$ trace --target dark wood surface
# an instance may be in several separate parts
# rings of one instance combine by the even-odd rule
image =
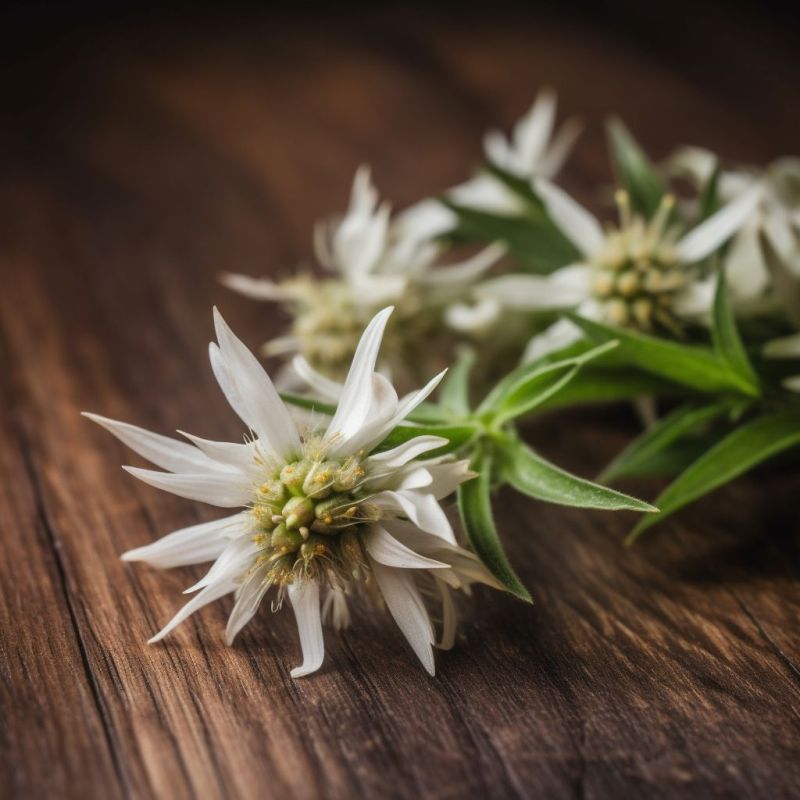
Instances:
[[[353,169],[372,162],[380,188],[400,206],[460,179],[478,157],[483,129],[512,123],[546,82],[559,90],[565,112],[582,114],[588,127],[564,182],[588,200],[587,186],[607,178],[601,118],[617,110],[657,156],[682,140],[715,146],[731,157],[759,161],[800,149],[799,68],[787,29],[737,16],[686,13],[639,38],[634,6],[618,29],[487,10],[455,24],[448,15],[354,13],[285,19],[262,14],[87,22],[5,41],[0,137],[0,795],[17,798],[690,797],[774,798],[800,796],[800,607],[797,476],[771,471],[731,486],[628,549],[621,543],[632,517],[559,509],[501,494],[497,511],[512,558],[535,598],[532,608],[490,591],[478,591],[455,650],[438,656],[438,677],[429,680],[393,627],[366,615],[345,635],[327,634],[328,660],[319,675],[293,682],[287,672],[300,655],[292,615],[261,613],[230,649],[221,640],[229,605],[222,601],[196,615],[162,646],[144,643],[174,612],[197,570],[159,571],[118,561],[120,553],[215,512],[140,485],[118,467],[133,457],[77,414],[87,408],[167,433],[179,427],[210,437],[239,436],[238,426],[214,383],[205,357],[215,302],[253,347],[283,324],[273,310],[230,295],[215,280],[220,269],[278,272],[309,256],[312,220],[343,207]],[[633,434],[633,419],[623,411],[569,414],[531,427],[525,435],[558,461],[589,476]]]

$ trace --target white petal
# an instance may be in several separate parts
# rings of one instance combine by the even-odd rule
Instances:
[[[763,348],[764,357],[781,359],[786,358],[800,358],[800,333],[769,341]]]
[[[219,278],[221,283],[228,288],[244,296],[259,300],[276,301],[280,302],[292,299],[293,295],[271,280],[264,278],[255,278],[243,274],[223,273]]]
[[[253,484],[245,475],[231,473],[217,473],[173,474],[125,466],[122,468],[135,477],[152,486],[184,498],[222,507],[239,507],[247,505],[253,499]]]
[[[449,568],[448,564],[420,555],[396,539],[384,528],[378,524],[373,524],[361,538],[367,551],[373,559],[387,566],[406,569],[436,569]]]
[[[299,437],[290,415],[270,379],[256,358],[233,333],[215,307],[214,316],[216,333],[226,371],[236,390],[237,401],[234,410],[240,405],[247,415],[244,420],[257,434],[263,446],[270,448],[279,456],[288,458],[299,453],[301,447]]]
[[[448,197],[454,204],[502,216],[516,215],[525,210],[525,205],[521,198],[510,190],[492,174],[487,172],[480,172],[468,181],[448,191]],[[507,166],[491,158],[489,160],[501,167]]]
[[[257,448],[254,443],[244,444],[225,442],[220,442],[201,438],[183,431],[177,431],[191,441],[199,451],[218,464],[220,468],[230,467],[242,472],[247,472],[262,469],[256,462]]]
[[[160,467],[173,472],[189,472],[206,471],[223,468],[222,464],[214,464],[197,448],[183,442],[128,424],[87,412],[82,415],[100,425],[138,454]]]
[[[332,380],[323,375],[313,368],[303,356],[298,355],[293,358],[292,363],[292,367],[299,377],[323,400],[330,402],[338,402],[343,389],[343,385],[337,381]]]
[[[430,285],[445,286],[452,286],[460,284],[469,284],[476,280],[506,254],[507,248],[498,242],[485,248],[468,260],[454,264],[442,266],[423,275],[423,282]]]
[[[371,500],[377,507],[389,511],[399,512],[405,515],[418,527],[423,530],[439,537],[448,542],[455,544],[455,538],[451,525],[436,499],[433,495],[415,491],[400,491],[384,490],[374,495]]]
[[[545,154],[537,166],[536,174],[546,178],[551,179],[558,174],[573,148],[583,129],[583,124],[574,118],[565,122],[547,149]]]
[[[725,261],[725,275],[727,285],[736,301],[744,301],[757,298],[767,290],[769,284],[770,276],[761,251],[758,222],[754,219],[743,226],[732,241],[730,250]]]
[[[329,434],[340,435],[346,439],[357,433],[365,421],[374,401],[373,384],[372,378],[385,327],[393,308],[389,307],[375,315],[365,330],[360,340],[344,385],[337,410],[328,428]]]
[[[686,318],[693,318],[700,319],[709,315],[712,309],[716,290],[717,280],[715,276],[711,276],[702,280],[696,280],[674,296],[672,302],[672,308],[677,315]]]
[[[457,224],[457,216],[451,209],[434,199],[426,199],[406,209],[397,215],[394,221],[393,226],[398,235],[424,241],[435,238],[455,228]]]
[[[148,645],[159,641],[197,610],[231,592],[236,588],[236,584],[232,581],[218,583],[207,587],[185,604],[166,626],[148,641]]]
[[[205,575],[195,584],[184,591],[185,594],[190,594],[209,585],[230,580],[238,580],[249,571],[262,548],[254,542],[252,537],[244,535],[228,541],[226,547]]]
[[[372,455],[365,461],[368,473],[371,468],[396,469],[425,453],[446,445],[448,440],[443,437],[427,435],[416,437],[392,449]]]
[[[435,465],[425,464],[433,480],[427,491],[437,499],[442,499],[453,493],[460,484],[474,477],[477,473],[471,472],[469,460],[450,461]]]
[[[288,593],[295,614],[303,656],[303,664],[291,670],[291,677],[296,678],[304,676],[314,672],[319,669],[323,662],[324,656],[324,644],[321,621],[318,585],[311,580],[289,584]]]
[[[248,523],[245,514],[240,513],[225,518],[195,525],[178,530],[164,536],[154,543],[127,551],[120,557],[124,561],[142,561],[158,568],[169,568],[202,563],[217,559],[225,549],[228,543],[228,537],[244,531]]]
[[[590,257],[602,247],[605,238],[600,224],[597,219],[562,190],[542,177],[534,181],[534,188],[555,223],[561,230],[576,246],[584,256]]]
[[[229,617],[226,629],[226,643],[230,646],[243,627],[250,621],[257,611],[265,593],[271,584],[264,579],[268,568],[264,567],[253,572],[242,586],[237,590],[236,601]]]
[[[429,674],[435,675],[435,666],[432,647],[435,638],[430,619],[419,591],[416,586],[412,575],[405,571],[385,566],[371,558],[373,573],[389,610],[405,637]]]
[[[502,276],[482,283],[476,290],[479,295],[493,298],[508,308],[526,310],[556,310],[576,307],[590,296],[590,268],[584,265],[572,265],[558,270],[547,276],[512,274]]]
[[[741,196],[728,204],[683,237],[675,246],[676,253],[681,260],[687,263],[694,263],[704,259],[717,249],[739,229],[754,211],[762,196],[761,186],[753,186]]]
[[[481,333],[495,323],[502,308],[498,301],[489,297],[480,297],[474,304],[456,303],[447,307],[445,311],[445,321],[450,328],[457,331],[469,333]]]
[[[516,125],[513,134],[514,145],[520,160],[520,165],[526,169],[525,175],[532,174],[541,157],[552,134],[556,111],[556,99],[554,93],[550,90],[542,90],[537,97],[531,109]]]

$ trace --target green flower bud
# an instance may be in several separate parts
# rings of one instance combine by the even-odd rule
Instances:
[[[286,554],[297,551],[303,543],[303,537],[299,532],[292,530],[288,530],[285,524],[281,523],[276,527],[272,533],[271,544],[272,549],[277,553],[282,554]]]
[[[353,490],[363,478],[366,474],[364,469],[356,458],[348,458],[336,472],[333,487],[334,491],[341,492],[345,492]]]
[[[315,462],[307,472],[303,485],[303,493],[312,498],[319,499],[327,496],[331,491],[337,472],[340,467],[340,463],[333,461],[324,461],[322,462]]]
[[[357,506],[354,502],[351,497],[345,494],[336,494],[317,504],[315,510],[315,515],[316,519],[325,525],[329,526],[346,521],[348,517],[351,518],[357,511]],[[349,509],[355,509],[355,512]]]
[[[304,458],[303,460],[289,464],[283,467],[280,474],[280,479],[284,486],[288,489],[291,494],[298,496],[303,494],[303,484],[309,471],[314,463]]]
[[[287,503],[284,505],[281,513],[284,518],[286,528],[291,529],[299,528],[308,524],[314,519],[314,504],[309,498],[296,496],[289,499]]]

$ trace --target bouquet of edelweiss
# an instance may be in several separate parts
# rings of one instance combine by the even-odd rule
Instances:
[[[580,124],[570,119],[556,132],[556,97],[544,91],[508,138],[496,131],[485,138],[485,162],[471,180],[396,214],[381,201],[366,167],[357,171],[347,212],[318,225],[313,242],[322,272],[265,278],[227,273],[222,283],[247,296],[280,304],[292,320],[286,334],[266,344],[265,355],[285,357],[275,386],[256,359],[215,311],[217,343],[210,346],[211,367],[225,396],[246,427],[239,443],[214,442],[184,433],[186,443],[92,414],[87,415],[163,471],[127,468],[136,478],[188,499],[237,510],[231,517],[186,528],[122,556],[161,568],[213,562],[205,576],[187,591],[195,595],[151,641],[158,641],[197,609],[229,593],[235,598],[226,633],[229,645],[270,593],[274,611],[288,598],[296,617],[304,659],[294,678],[318,670],[323,660],[322,622],[345,628],[353,601],[386,607],[426,669],[434,673],[433,647],[450,648],[455,640],[458,594],[479,583],[531,599],[508,560],[492,512],[492,492],[503,483],[536,500],[578,507],[643,512],[633,536],[769,458],[800,444],[800,161],[785,158],[764,169],[729,164],[700,148],[682,148],[662,164],[653,164],[619,120],[609,123],[609,145],[617,185],[598,187],[598,207],[613,197],[617,214],[605,223],[553,182],[579,136]],[[517,432],[520,421],[570,405],[623,400],[635,403],[645,428],[593,483],[544,459]],[[672,479],[651,505],[605,485],[630,476]],[[452,496],[460,523],[455,530],[444,508]]]

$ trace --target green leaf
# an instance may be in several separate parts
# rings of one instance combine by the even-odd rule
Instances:
[[[665,188],[656,170],[648,158],[621,121],[617,119],[611,119],[608,124],[608,134],[613,163],[618,181],[629,193],[633,208],[643,214],[647,219],[651,218],[657,209],[665,193]]]
[[[529,412],[555,394],[575,376],[580,367],[612,350],[616,345],[612,340],[577,355],[559,361],[547,362],[536,362],[522,365],[503,378],[486,397],[478,409],[479,414],[492,414],[495,422],[500,424]]]
[[[621,477],[632,476],[640,476],[642,468],[653,462],[655,456],[685,435],[700,428],[703,424],[720,416],[731,408],[731,402],[724,400],[713,404],[699,407],[692,404],[681,406],[658,421],[638,437],[609,464],[598,479],[605,484]]]
[[[664,397],[686,393],[680,387],[659,377],[628,368],[610,368],[586,366],[565,386],[538,406],[539,411],[547,410],[589,403],[610,402],[630,399],[646,395],[653,395]]]
[[[528,216],[503,216],[462,206],[443,200],[457,215],[459,225],[456,233],[469,241],[492,242],[500,241],[506,244],[512,254],[530,270],[541,273],[548,273],[574,262],[580,255],[575,247],[544,213],[532,213]]]
[[[488,452],[478,456],[472,463],[479,476],[458,486],[458,506],[461,519],[470,544],[479,557],[499,582],[520,599],[531,602],[530,594],[521,582],[508,561],[498,535],[492,514],[490,493],[491,489],[492,457]]]
[[[547,461],[535,453],[523,443],[517,440],[509,440],[502,453],[502,475],[517,491],[546,502],[575,507],[611,510],[631,510],[643,512],[656,512],[655,508],[644,502],[619,492],[573,475]]]
[[[720,272],[714,300],[712,338],[718,358],[729,366],[731,372],[735,374],[741,383],[742,392],[752,396],[760,395],[759,379],[746,353],[738,331],[736,321],[731,308],[724,273]]]
[[[692,502],[736,478],[775,454],[800,444],[800,412],[778,412],[759,417],[735,429],[704,454],[681,474],[656,500],[661,512],[657,515],[641,520],[629,537],[629,541],[633,541],[647,529]]]
[[[476,359],[475,351],[470,348],[463,348],[459,354],[454,364],[449,370],[441,387],[439,397],[439,402],[442,407],[455,417],[465,417],[470,413],[469,392],[469,379],[471,371]]]
[[[719,194],[719,187],[720,169],[719,164],[715,164],[713,172],[704,186],[699,199],[699,206],[698,215],[695,225],[698,225],[710,217],[720,209],[721,205]]]
[[[594,341],[602,342],[616,339],[621,343],[615,354],[643,370],[661,376],[684,386],[706,393],[733,391],[744,394],[751,394],[736,373],[712,351],[707,348],[687,345],[624,329],[611,327],[570,313],[569,318],[579,326]]]
[[[485,171],[491,174],[533,208],[537,212],[544,212],[544,207],[541,201],[532,188],[530,178],[522,178],[507,171],[487,160],[484,166]]]
[[[334,416],[336,409],[336,405],[312,398],[281,391],[280,397],[287,404],[306,409],[315,411],[330,416]]]
[[[457,451],[475,439],[478,434],[478,428],[473,425],[422,425],[402,424],[396,427],[375,449],[375,453],[385,451],[404,443],[418,436],[429,435],[440,436],[447,439],[449,444],[425,454],[427,459]]]

